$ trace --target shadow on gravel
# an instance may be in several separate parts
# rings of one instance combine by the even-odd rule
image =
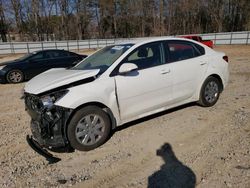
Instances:
[[[179,188],[183,187],[188,188],[194,188],[196,183],[196,177],[194,173],[191,169],[180,162],[175,155],[170,144],[166,143],[156,152],[156,156],[161,156],[165,162],[165,164],[161,166],[160,170],[151,175],[148,179],[148,188]]]
[[[166,114],[167,114],[183,109],[194,106],[197,106],[197,103],[190,103],[188,104],[187,104],[180,106],[161,112],[151,115],[148,116],[131,122],[125,124],[117,127],[117,128],[113,129],[115,130],[113,131],[111,136],[116,132],[118,132],[128,128],[135,125],[143,122],[146,121],[162,116]]]

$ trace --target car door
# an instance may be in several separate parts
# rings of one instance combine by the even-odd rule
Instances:
[[[116,86],[121,118],[123,122],[136,118],[144,116],[149,113],[158,109],[170,103],[172,99],[172,75],[170,69],[171,65],[165,64],[165,60],[163,46],[163,42],[154,42],[139,47],[129,54],[121,63],[118,68],[124,63],[133,63],[138,66],[138,70],[136,70],[124,75],[117,74],[115,77]]]
[[[167,41],[167,48],[169,56],[169,64],[172,64],[173,84],[173,101],[178,102],[192,97],[201,81],[202,80],[207,69],[208,62],[207,61],[204,48],[194,43],[187,41],[182,41],[174,40],[172,41]],[[203,50],[200,49],[203,48]]]

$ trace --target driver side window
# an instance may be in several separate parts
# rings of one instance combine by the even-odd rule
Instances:
[[[160,42],[153,42],[155,43],[150,43],[139,47],[132,52],[123,62],[124,63],[133,63],[137,65],[139,70],[142,69],[144,69],[156,66],[163,64],[161,54],[162,43]]]
[[[38,53],[32,56],[29,60],[38,60],[43,58],[43,53],[41,52]]]
[[[128,61],[138,60],[143,58],[144,57],[139,57],[138,54],[139,51],[138,50],[136,51],[128,57]],[[153,56],[153,53],[151,48],[146,48],[147,52],[148,52],[147,57],[148,58]]]

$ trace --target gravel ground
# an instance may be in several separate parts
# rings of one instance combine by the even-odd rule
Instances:
[[[250,125],[249,121],[250,115],[250,46],[219,46],[214,49],[228,53],[230,63],[230,82],[215,106],[210,108],[203,108],[194,104],[187,105],[171,110],[119,127],[107,143],[93,151],[87,152],[62,153],[55,155],[63,159],[58,163],[49,165],[45,159],[34,152],[26,143],[25,136],[30,133],[29,123],[30,119],[24,108],[23,101],[19,99],[24,84],[12,85],[8,84],[0,85],[0,187],[66,187],[71,186],[84,187],[155,187],[164,185],[168,187],[250,187]]]

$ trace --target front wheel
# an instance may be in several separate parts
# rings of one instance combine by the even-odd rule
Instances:
[[[23,71],[17,70],[12,70],[8,72],[6,77],[8,82],[11,83],[19,83],[23,81],[24,80],[24,76],[22,72]]]
[[[69,123],[67,133],[70,144],[73,148],[82,151],[88,151],[96,148],[103,144],[107,139],[110,133],[111,127],[110,119],[109,118],[106,112],[101,109],[101,108],[94,106],[88,106],[77,111]]]
[[[203,84],[200,93],[200,98],[198,102],[201,106],[208,107],[212,106],[218,101],[220,93],[220,89],[221,85],[217,78],[213,77],[208,77]]]

